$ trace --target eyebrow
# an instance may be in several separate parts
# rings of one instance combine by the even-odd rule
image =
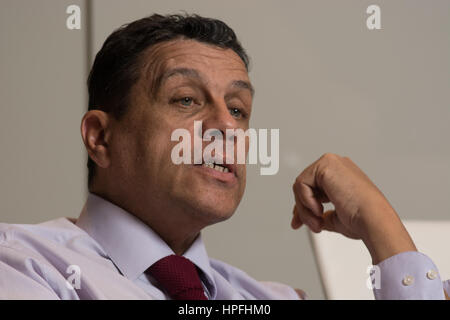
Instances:
[[[161,84],[169,78],[176,75],[180,75],[186,77],[195,78],[201,80],[203,80],[201,76],[198,72],[197,70],[188,68],[174,68],[176,69],[171,69],[163,73],[161,77]]]
[[[157,81],[158,85],[158,90],[164,82],[171,77],[178,75],[185,77],[192,78],[206,82],[205,80],[197,70],[189,68],[175,68],[167,71],[162,74]],[[254,96],[255,90],[249,81],[242,80],[235,80],[231,82],[231,87],[233,87],[248,90],[250,91],[252,97]]]
[[[242,89],[246,89],[250,91],[252,97],[253,97],[255,93],[255,89],[253,87],[250,82],[242,80],[236,80],[232,82],[231,86],[234,87],[240,88]]]

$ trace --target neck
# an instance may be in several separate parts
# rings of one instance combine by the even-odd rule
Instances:
[[[198,233],[190,237],[187,237],[183,239],[179,239],[179,240],[175,239],[167,238],[163,235],[159,233],[155,230],[155,229],[151,228],[156,231],[159,235],[174,252],[177,255],[183,255],[191,246],[196,239],[200,234],[201,233]]]
[[[116,197],[100,191],[90,190],[90,192],[101,197],[110,202],[118,206],[139,219],[159,235],[159,236],[172,250],[177,255],[182,255],[187,251],[199,235],[201,230],[204,226],[194,222],[191,215],[181,210],[174,210],[174,208],[154,208],[148,205],[132,205],[141,202],[135,201],[125,201],[118,196]]]

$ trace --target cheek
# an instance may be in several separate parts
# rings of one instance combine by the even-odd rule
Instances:
[[[137,157],[137,150],[136,139],[131,136],[130,134],[121,132],[116,134],[114,138],[109,142],[109,150],[108,150],[111,161],[111,165],[108,174],[112,176],[114,180],[119,182],[127,184],[127,182],[131,181],[135,178],[137,169],[136,167],[135,160]]]
[[[180,142],[178,141],[171,141],[171,135],[174,129],[166,125],[162,125],[155,126],[140,138],[140,148],[141,160],[145,162],[146,170],[150,172],[153,177],[161,177],[162,179],[175,172],[174,164],[171,157],[173,148]]]
[[[242,191],[242,193],[244,189],[245,191],[246,183],[246,165],[243,165],[242,174],[242,178],[241,182],[242,181],[241,185]]]
[[[136,159],[138,163],[142,163],[146,168],[147,170],[152,167],[159,167],[166,162],[167,150],[168,145],[166,137],[160,133],[152,132],[143,135],[139,140],[138,153]]]

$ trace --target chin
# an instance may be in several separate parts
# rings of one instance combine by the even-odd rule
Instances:
[[[194,209],[194,213],[198,219],[202,219],[206,225],[214,224],[229,219],[233,215],[237,208],[239,202],[233,201],[226,202],[218,201],[203,201],[199,199],[196,203],[196,208]]]
[[[217,223],[229,219],[235,212],[242,198],[243,192],[239,184],[230,188],[226,188],[216,183],[207,183],[203,180],[192,179],[189,183],[176,184],[176,189],[171,194],[172,204],[183,208],[183,211],[201,224],[205,226]]]

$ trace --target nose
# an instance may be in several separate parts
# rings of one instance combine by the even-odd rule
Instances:
[[[238,121],[231,115],[230,110],[225,101],[220,100],[211,105],[206,114],[202,119],[202,136],[206,139],[210,141],[213,136],[215,142],[218,138],[223,143],[221,151],[214,149],[211,154],[212,157],[217,156],[222,159],[223,163],[236,163],[234,159],[236,156],[235,152],[236,142],[234,130],[238,128]],[[210,142],[204,141],[204,148],[211,143]],[[215,153],[219,151],[219,155]],[[227,132],[228,130],[232,131]]]
[[[237,129],[237,124],[236,119],[232,116],[228,107],[225,101],[216,101],[211,107],[208,111],[207,116],[203,120],[203,130],[202,134],[209,129],[213,129],[219,131],[225,138],[226,130],[229,129]]]

